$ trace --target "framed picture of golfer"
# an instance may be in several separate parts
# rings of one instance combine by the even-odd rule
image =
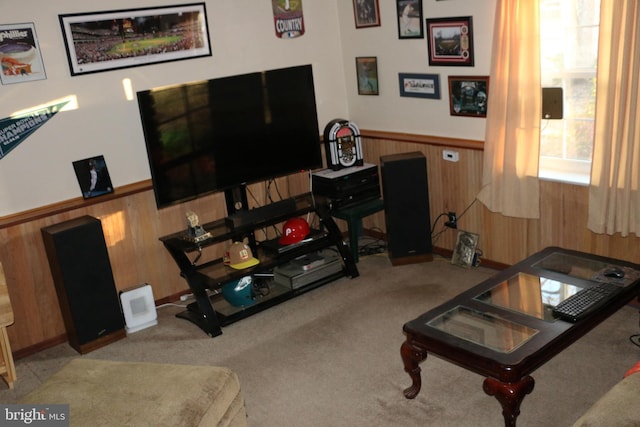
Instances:
[[[92,13],[61,14],[59,18],[72,76],[164,62],[211,56],[211,52],[205,6],[203,2],[184,5],[109,11]]]

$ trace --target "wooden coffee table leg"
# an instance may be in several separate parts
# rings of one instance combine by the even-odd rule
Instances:
[[[412,385],[404,390],[404,394],[407,399],[412,399],[416,397],[420,391],[421,387],[421,369],[418,365],[427,358],[427,352],[415,347],[411,345],[408,340],[401,345],[401,355],[404,365],[404,369],[409,375],[412,381]]]
[[[486,378],[483,384],[483,388],[486,394],[493,396],[499,401],[503,409],[503,414],[506,427],[515,427],[517,418],[520,413],[520,405],[526,395],[532,392],[535,383],[533,378],[529,376],[525,376],[519,381],[515,383],[504,383],[492,378]]]

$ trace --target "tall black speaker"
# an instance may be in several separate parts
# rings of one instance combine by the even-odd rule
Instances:
[[[389,256],[393,265],[397,265],[428,261],[433,260],[432,251],[431,228],[426,159],[420,151],[390,155],[380,157],[380,162],[388,248]]]
[[[98,219],[87,215],[61,223],[43,228],[41,231],[61,310],[69,342],[72,347],[82,354],[89,352],[126,336],[122,311],[119,302],[101,223]]]

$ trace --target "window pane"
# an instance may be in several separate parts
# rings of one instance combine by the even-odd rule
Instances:
[[[543,119],[541,124],[540,169],[541,176],[550,176],[543,171],[548,167],[554,171],[554,177],[566,169],[568,175],[575,172],[574,163],[579,161],[581,170],[588,171],[588,165],[592,156],[594,117],[595,111],[595,93],[599,15],[600,0],[541,0],[541,74],[543,87],[559,87],[563,89],[563,120],[549,120]]]

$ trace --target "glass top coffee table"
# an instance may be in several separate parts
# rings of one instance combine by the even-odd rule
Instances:
[[[515,426],[521,402],[534,389],[534,381],[530,374],[630,301],[640,293],[640,266],[622,261],[554,247],[549,247],[502,271],[449,301],[406,323],[403,328],[406,338],[400,350],[405,369],[412,381],[412,385],[403,391],[406,398],[413,399],[421,390],[420,364],[430,353],[484,376],[483,390],[490,396],[495,396],[502,406],[506,426]],[[616,286],[616,293],[575,322],[561,320],[554,315],[554,307],[581,290],[602,284],[609,283]]]

